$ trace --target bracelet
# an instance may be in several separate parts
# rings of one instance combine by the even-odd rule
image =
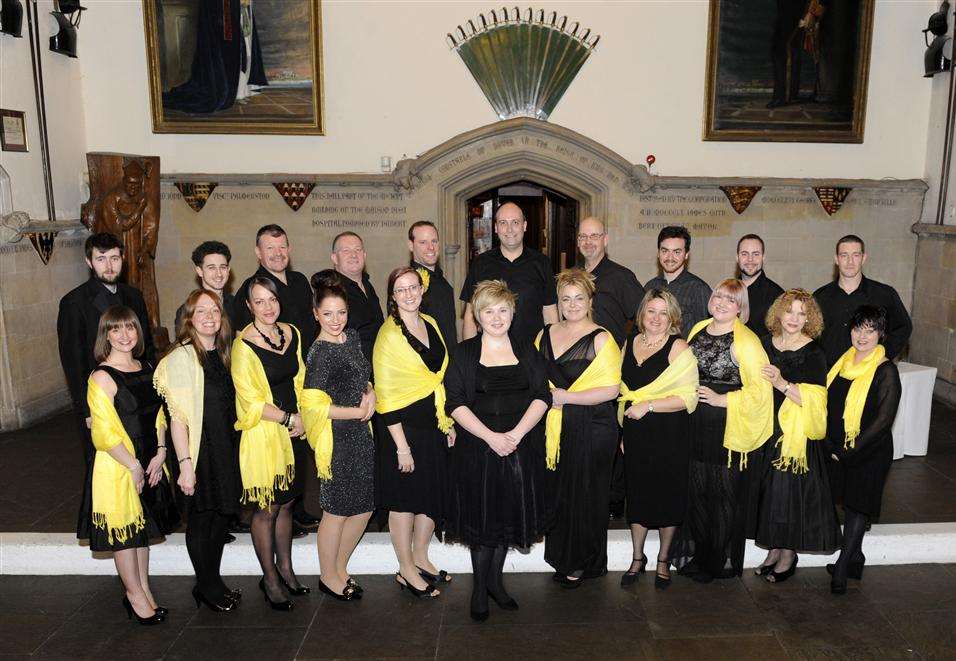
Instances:
[[[410,455],[412,454],[410,449],[408,450],[403,451],[397,450],[396,453],[398,455]]]
[[[291,413],[286,412],[280,424],[283,426],[288,428],[291,418]]]
[[[791,387],[792,384],[788,382],[786,386],[783,390],[782,393],[786,396]]]
[[[157,445],[157,452],[160,448],[161,449],[165,450],[166,449],[166,445],[164,444],[162,445]]]
[[[178,463],[181,464],[184,462],[188,460],[191,460],[191,456],[187,456],[182,459],[179,460]]]

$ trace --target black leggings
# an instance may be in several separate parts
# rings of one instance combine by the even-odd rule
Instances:
[[[495,596],[501,603],[510,599],[503,585],[503,568],[508,549],[505,545],[495,546],[476,545],[471,547],[471,556],[473,568],[473,590],[471,600],[472,611],[483,612],[488,610],[488,597],[489,593]]]
[[[834,567],[833,576],[837,581],[845,581],[850,563],[859,563],[863,561],[862,544],[868,522],[868,516],[855,510],[844,506],[845,521],[844,526],[844,540],[840,555]]]
[[[218,602],[226,593],[227,589],[221,578],[220,567],[228,524],[230,517],[213,510],[199,512],[193,511],[189,515],[185,536],[188,553],[196,575],[198,589],[206,598]]]

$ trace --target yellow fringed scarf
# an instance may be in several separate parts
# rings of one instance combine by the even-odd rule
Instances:
[[[185,425],[188,430],[188,450],[194,466],[198,459],[202,434],[204,391],[204,372],[194,347],[190,344],[177,346],[158,363],[153,378],[153,386],[164,400],[172,418]],[[165,427],[165,417],[160,408],[162,418],[156,427]]]
[[[855,439],[860,433],[862,414],[866,400],[876,369],[885,360],[885,348],[880,344],[865,358],[854,365],[856,350],[853,346],[845,352],[837,361],[830,370],[827,376],[827,388],[838,375],[852,381],[846,399],[843,416],[845,432],[844,448],[855,448]]]
[[[91,435],[96,452],[94,462],[92,484],[92,520],[94,526],[105,531],[109,537],[110,543],[124,542],[144,528],[145,522],[141,501],[129,470],[110,455],[109,450],[122,443],[129,453],[135,457],[135,450],[110,398],[91,377],[88,381],[87,401],[92,421]]]
[[[773,434],[773,389],[770,383],[762,377],[761,369],[770,363],[758,337],[737,318],[733,326],[733,346],[739,369],[742,385],[741,389],[727,393],[727,417],[723,445],[728,451],[728,468],[734,451],[740,453],[740,469],[746,468],[748,453],[760,447]],[[696,324],[689,334],[688,342],[713,320],[709,318]]]
[[[295,463],[289,431],[282,424],[261,419],[265,403],[273,404],[271,390],[262,364],[255,352],[241,339],[246,329],[242,330],[234,341],[231,362],[231,372],[236,393],[237,421],[234,428],[242,431],[239,454],[240,469],[243,486],[242,503],[256,502],[262,510],[268,508],[274,500],[275,489],[288,489],[295,477]],[[299,340],[297,352],[298,371],[293,380],[297,401],[301,401],[305,370],[301,353],[301,337],[297,328],[291,327]]]
[[[780,455],[773,463],[775,468],[782,471],[789,470],[796,474],[808,473],[808,467],[806,449],[808,440],[819,440],[826,436],[827,394],[825,387],[815,384],[801,383],[791,385],[798,387],[802,404],[798,405],[789,398],[785,398],[778,413],[778,419],[782,433],[777,443],[781,448]]]
[[[302,392],[299,408],[303,418],[307,438],[315,454],[315,461],[319,477],[327,480],[332,478],[331,469],[333,446],[333,436],[332,421],[329,414],[332,403],[330,396],[324,391],[316,388],[306,388]]]
[[[444,413],[446,396],[443,379],[449,360],[447,346],[433,318],[421,313],[421,318],[435,329],[445,349],[445,357],[438,372],[431,372],[403,335],[399,326],[391,315],[387,317],[379,331],[374,345],[372,361],[376,395],[376,411],[381,414],[399,410],[427,396],[434,392],[438,429],[447,434],[451,429],[454,421]]]
[[[581,375],[567,388],[567,392],[581,392],[596,388],[620,385],[622,356],[620,349],[609,332],[602,328],[609,336],[604,345]],[[562,409],[549,408],[545,423],[546,457],[547,469],[555,470],[560,459],[560,441],[563,417]],[[540,341],[546,335],[543,333],[536,338],[535,346],[540,349]],[[556,386],[549,381],[549,385],[552,389]]]
[[[624,412],[628,406],[640,402],[677,396],[684,401],[688,413],[692,413],[696,409],[698,398],[697,391],[699,384],[697,366],[697,360],[690,349],[684,349],[653,382],[635,390],[630,390],[625,383],[621,381],[621,394],[618,400],[618,423],[623,426]],[[625,350],[632,350],[628,345]]]

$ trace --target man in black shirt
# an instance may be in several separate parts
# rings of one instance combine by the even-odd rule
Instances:
[[[224,292],[230,278],[230,269],[231,253],[227,245],[218,241],[204,241],[192,252],[192,261],[202,289],[216,295],[222,303],[224,313],[228,319],[234,310],[234,295]],[[175,316],[175,331],[178,335],[181,328],[185,303],[177,309]],[[234,333],[238,330],[229,318],[229,322]]]
[[[457,317],[453,289],[445,278],[439,265],[440,249],[439,234],[434,224],[429,221],[417,221],[409,228],[408,235],[409,249],[412,255],[410,265],[419,271],[427,282],[423,296],[422,310],[435,319],[449,350],[457,346]]]
[[[710,316],[707,307],[712,289],[701,279],[687,270],[686,266],[690,256],[691,240],[689,232],[683,226],[667,226],[660,231],[657,242],[659,261],[663,274],[652,279],[645,284],[646,289],[658,288],[668,290],[677,300],[681,308],[682,318],[681,334],[686,339],[694,324]]]
[[[372,351],[378,331],[384,320],[380,302],[368,275],[365,271],[366,255],[362,238],[354,232],[346,231],[336,236],[332,243],[331,260],[336,271],[342,276],[342,282],[347,296],[348,316],[347,328],[355,329],[359,334],[362,351],[370,364],[372,360]]]
[[[259,276],[268,278],[274,282],[277,288],[280,307],[279,320],[296,326],[300,333],[303,357],[307,352],[318,332],[312,308],[312,291],[308,280],[304,275],[289,268],[291,250],[287,235],[279,225],[271,224],[258,229],[256,238],[255,253],[260,266],[256,273],[245,280],[236,293],[230,318],[235,326],[234,330],[237,335],[253,320],[252,314],[247,304],[247,294],[249,283],[253,277]]]
[[[899,355],[907,344],[912,328],[911,320],[897,292],[891,286],[864,277],[862,270],[867,258],[864,241],[856,235],[846,235],[837,242],[835,260],[839,274],[838,279],[819,288],[814,295],[822,311],[824,319],[824,330],[820,339],[827,358],[828,365],[833,365],[851,345],[848,321],[858,307],[865,304],[884,308],[886,315],[886,331],[884,345],[887,359],[892,359]]]
[[[503,279],[517,296],[516,308],[510,334],[517,339],[532,342],[544,325],[557,322],[557,301],[554,275],[548,258],[538,251],[524,246],[522,241],[528,225],[520,208],[515,203],[506,203],[500,207],[495,215],[495,230],[499,240],[499,246],[479,255],[470,264],[465,282],[459,297],[465,304],[462,328],[462,339],[469,339],[478,333],[470,302],[476,285],[482,280]]]
[[[768,278],[763,271],[765,249],[763,239],[755,234],[746,234],[737,243],[737,265],[742,282],[746,285],[749,302],[749,317],[746,324],[759,338],[770,334],[765,322],[766,314],[775,300],[783,293],[783,289],[776,283]]]
[[[608,241],[605,224],[597,218],[589,217],[581,221],[578,228],[577,243],[584,262],[583,267],[594,276],[596,288],[592,303],[592,314],[594,322],[608,330],[620,347],[626,342],[627,325],[634,320],[638,308],[644,296],[644,289],[632,271],[608,258],[606,250]]]

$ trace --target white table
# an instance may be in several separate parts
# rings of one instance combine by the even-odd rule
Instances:
[[[931,410],[934,386],[937,372],[935,368],[900,361],[898,365],[902,388],[901,400],[892,430],[894,449],[894,459],[900,459],[905,455],[925,456],[927,452]]]

